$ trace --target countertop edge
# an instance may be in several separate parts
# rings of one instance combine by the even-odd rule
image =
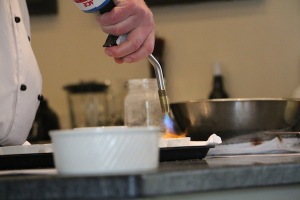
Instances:
[[[226,190],[242,188],[270,186],[294,184],[300,183],[300,165],[297,161],[296,163],[259,164],[250,166],[244,165],[231,166],[180,170],[171,171],[165,170],[161,170],[151,173],[133,175],[115,176],[98,176],[72,177],[56,175],[30,175],[1,177],[0,182],[0,199],[32,199],[36,198],[43,199],[55,199],[60,198],[64,199],[83,198],[135,198],[161,196],[172,194],[180,194],[221,190]]]

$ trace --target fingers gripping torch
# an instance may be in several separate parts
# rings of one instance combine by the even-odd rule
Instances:
[[[168,98],[166,92],[163,75],[161,67],[159,63],[156,59],[151,53],[147,58],[148,60],[154,68],[158,84],[158,91],[162,112],[167,116],[169,116],[169,111],[170,111],[169,107]],[[98,12],[101,14],[111,11],[115,6],[113,0],[73,0],[75,4],[79,7],[79,9],[87,13]],[[127,34],[119,36],[109,35],[108,36],[103,46],[104,47],[116,46],[120,44],[124,41],[126,40]]]

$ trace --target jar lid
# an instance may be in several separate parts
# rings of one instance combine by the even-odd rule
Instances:
[[[153,78],[147,78],[143,79],[134,79],[128,80],[125,84],[126,87],[134,86],[138,86],[147,87],[145,88],[153,86],[157,87],[157,79]]]
[[[110,84],[109,81],[102,82],[98,83],[100,82],[90,81],[92,82],[81,82],[77,84],[72,84],[64,86],[63,89],[69,92],[70,93],[81,93],[98,92],[104,92],[108,89]]]

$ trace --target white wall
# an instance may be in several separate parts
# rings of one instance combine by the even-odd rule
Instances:
[[[176,5],[151,8],[155,17],[157,35],[165,39],[166,43],[165,56],[165,77],[167,81],[168,94],[172,102],[185,100],[206,98],[211,87],[212,66],[213,62],[218,61],[222,64],[226,88],[231,97],[237,98],[244,97],[289,97],[300,82],[300,0],[240,0],[238,1],[201,3],[184,5]],[[95,20],[95,14],[85,14],[80,11],[69,1],[59,1],[59,14],[55,16],[32,17],[32,45],[36,54],[44,80],[44,95],[49,101],[50,105],[59,115],[63,128],[68,127],[68,114],[66,98],[66,94],[62,89],[63,85],[78,82],[82,80],[93,80],[102,81],[109,78],[112,83],[112,88],[118,93],[125,93],[123,85],[126,80],[134,78],[143,78],[149,76],[149,67],[146,60],[133,64],[117,65],[111,59],[105,56],[101,46],[106,37],[101,31]],[[118,105],[122,110],[122,103]]]

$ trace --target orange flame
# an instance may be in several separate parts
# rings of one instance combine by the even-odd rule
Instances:
[[[165,126],[165,132],[162,136],[162,138],[181,138],[186,137],[187,132],[179,133],[181,134],[176,133],[175,128],[174,122],[172,120],[168,114],[167,113],[164,117],[163,121]]]

